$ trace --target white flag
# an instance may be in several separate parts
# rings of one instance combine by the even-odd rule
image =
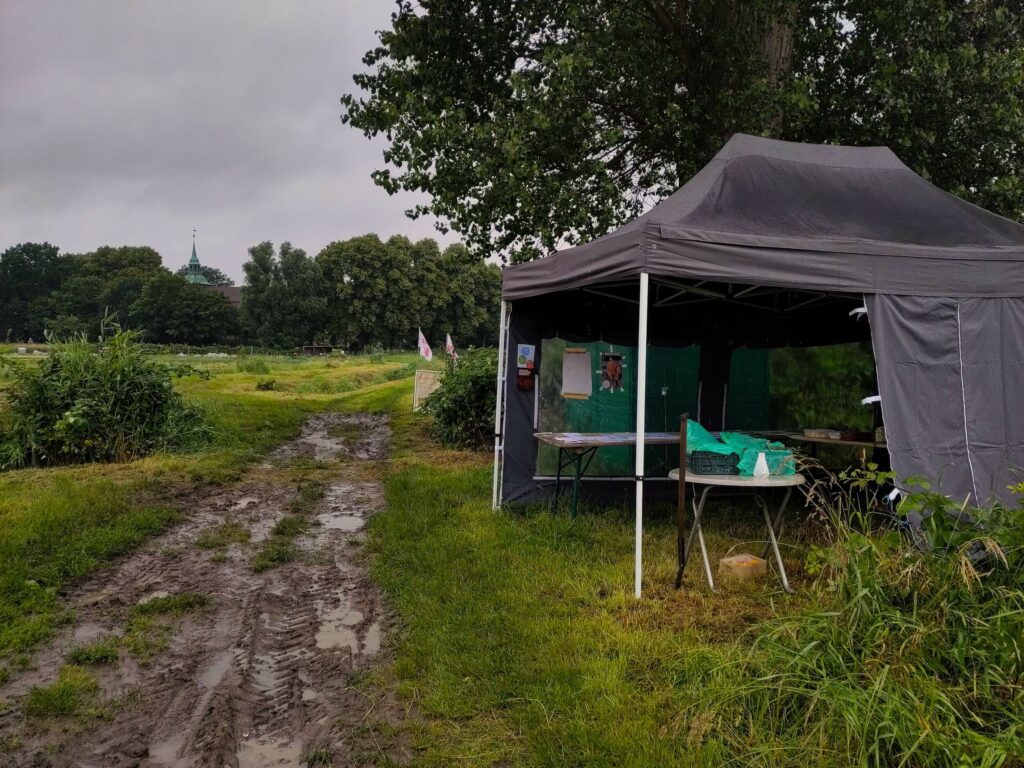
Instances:
[[[458,360],[458,355],[456,351],[455,346],[450,334],[446,334],[446,351],[449,356],[454,360]]]
[[[419,354],[428,361],[432,361],[432,350],[420,329],[418,329],[418,342]]]

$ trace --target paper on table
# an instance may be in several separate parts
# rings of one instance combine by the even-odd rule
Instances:
[[[591,357],[589,351],[582,349],[566,349],[563,353],[562,387],[561,392],[563,398],[586,399],[592,395]]]

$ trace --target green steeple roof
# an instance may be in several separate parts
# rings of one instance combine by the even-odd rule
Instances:
[[[209,285],[209,282],[203,274],[201,270],[201,265],[198,259],[196,251],[195,242],[193,242],[192,254],[188,264],[188,271],[185,277],[186,281],[194,284]]]

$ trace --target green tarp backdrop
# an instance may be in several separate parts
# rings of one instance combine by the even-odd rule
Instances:
[[[635,428],[637,366],[635,346],[611,345],[605,342],[574,343],[556,339],[544,339],[542,349],[542,364],[539,374],[539,402],[538,431],[565,432],[633,432]],[[648,355],[646,430],[658,432],[678,432],[681,414],[697,415],[700,350],[698,346],[680,348],[649,346]],[[732,430],[767,429],[769,408],[768,351],[753,349],[739,349],[733,351],[727,397],[726,428]],[[593,394],[588,399],[566,399],[561,396],[563,351],[567,348],[586,350],[590,355]],[[587,476],[633,477],[634,450],[631,446],[599,449],[590,465]],[[647,448],[646,474],[656,476],[678,466],[678,448],[674,446],[652,446]],[[601,354],[607,352],[622,354],[623,387],[619,392],[602,389]],[[557,468],[557,449],[542,443],[538,449],[537,476],[553,476]]]

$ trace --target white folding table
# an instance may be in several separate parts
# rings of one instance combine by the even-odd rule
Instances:
[[[795,591],[789,585],[777,539],[778,532],[781,528],[783,515],[794,487],[804,484],[806,479],[800,474],[786,475],[771,475],[764,477],[753,477],[734,475],[709,475],[686,472],[684,478],[687,483],[704,486],[699,499],[693,499],[694,519],[689,535],[683,545],[684,531],[682,517],[679,518],[677,531],[679,562],[675,586],[680,586],[684,570],[689,559],[694,538],[698,541],[710,590],[715,591],[711,567],[701,527],[701,519],[707,497],[712,488],[730,488],[751,490],[764,515],[769,539],[762,556],[767,556],[769,548],[774,551],[780,579],[785,590],[791,594]],[[766,502],[760,494],[760,489],[785,488],[786,492],[773,522]],[[669,478],[679,481],[679,470],[671,470]]]

